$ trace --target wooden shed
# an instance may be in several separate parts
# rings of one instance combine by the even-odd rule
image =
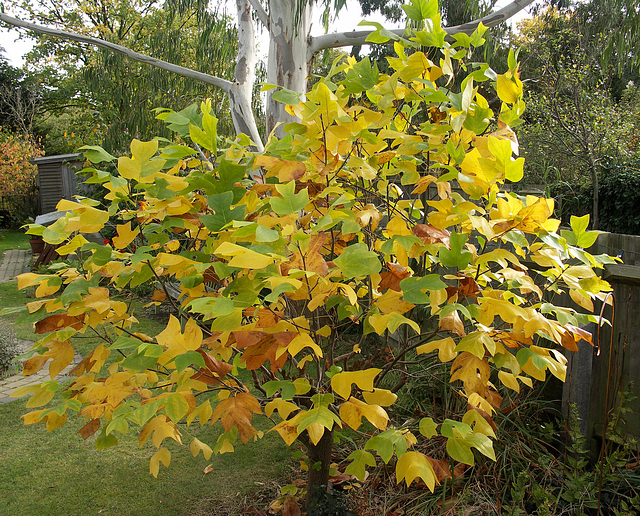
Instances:
[[[58,202],[62,199],[71,199],[78,193],[77,188],[78,184],[76,176],[76,172],[82,168],[83,162],[79,153],[70,154],[47,156],[34,159],[33,163],[37,165],[38,170],[37,183],[39,191],[40,205],[41,214],[48,213],[54,211]]]

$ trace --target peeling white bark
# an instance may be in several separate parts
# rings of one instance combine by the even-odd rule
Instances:
[[[363,30],[361,31],[355,31],[329,34],[313,37],[308,47],[307,56],[309,61],[318,51],[330,48],[370,44],[366,39],[374,30]],[[537,0],[516,0],[503,8],[480,19],[460,25],[445,28],[448,34],[466,33],[470,34],[474,32],[481,22],[489,28],[505,21],[513,16],[529,5]],[[405,29],[395,29],[390,31],[398,36],[402,36]]]
[[[310,2],[303,7],[298,26],[294,27],[294,16],[296,0],[269,0],[270,25],[269,29],[270,37],[267,70],[267,83],[278,85],[296,92],[305,93],[309,73],[308,62],[308,53],[311,12]],[[284,105],[273,100],[272,91],[267,94],[266,118],[267,134],[271,133],[278,123],[292,121],[292,117],[286,113]],[[283,132],[279,129],[275,132],[281,136]]]
[[[238,51],[235,70],[235,82],[229,94],[233,123],[237,132],[247,134],[255,144],[258,150],[262,151],[264,147],[260,137],[251,104],[255,81],[256,51],[254,28],[251,15],[251,5],[249,0],[236,0],[237,12],[238,42]]]

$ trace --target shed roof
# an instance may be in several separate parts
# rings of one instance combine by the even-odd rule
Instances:
[[[77,161],[82,154],[80,153],[73,153],[69,154],[46,156],[40,157],[32,159],[32,163],[37,165],[41,164],[54,163],[59,163],[73,161]]]

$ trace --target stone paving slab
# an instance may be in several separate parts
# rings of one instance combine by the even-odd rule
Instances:
[[[32,255],[30,250],[19,250],[15,249],[5,251],[2,256],[2,260],[0,263],[0,283],[11,281],[18,275],[29,271],[30,264]]]
[[[17,388],[30,385],[36,385],[46,381],[51,380],[48,370],[48,361],[39,372],[29,376],[17,375],[11,376],[0,380],[0,404],[2,404],[20,399],[9,397]],[[59,381],[63,381],[69,378],[69,373],[83,358],[79,355],[75,355],[72,363],[60,372],[54,379]]]

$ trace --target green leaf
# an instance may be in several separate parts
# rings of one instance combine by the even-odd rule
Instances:
[[[282,88],[272,94],[272,98],[276,101],[284,104],[291,105],[296,105],[300,102],[300,98],[301,94],[285,88]]]
[[[410,5],[402,5],[402,8],[411,20],[419,22],[426,19],[431,19],[439,13],[438,0],[411,0]]]
[[[430,438],[438,434],[437,433],[436,429],[438,425],[434,422],[432,418],[426,417],[420,420],[419,426],[419,430],[422,435],[427,438]]]
[[[399,458],[407,451],[407,442],[402,432],[395,429],[390,429],[380,433],[370,438],[365,445],[365,450],[374,450],[382,459],[387,465],[394,454],[394,447],[397,458]]]
[[[295,396],[296,392],[296,387],[291,381],[287,380],[283,380],[281,381],[272,381],[266,382],[263,386],[266,392],[268,397],[272,397],[278,390],[281,390],[281,396],[283,400],[290,400]]]
[[[189,411],[189,404],[181,394],[177,393],[173,393],[161,399],[164,406],[165,413],[174,423],[178,423]]]
[[[175,357],[175,363],[177,372],[181,372],[188,367],[192,367],[196,369],[205,368],[205,364],[204,359],[202,355],[196,351],[191,350],[186,353]]]
[[[109,447],[116,446],[118,443],[118,439],[112,434],[107,435],[106,432],[106,427],[96,439],[96,447],[99,452]]]
[[[352,461],[345,470],[345,474],[353,475],[361,481],[365,481],[366,471],[366,466],[375,467],[376,463],[374,456],[369,452],[362,450],[354,450],[346,459]]]
[[[403,292],[403,299],[407,302],[415,304],[427,304],[431,302],[425,291],[430,290],[441,290],[446,288],[446,284],[441,279],[439,275],[435,274],[431,274],[423,277],[414,277],[406,278],[400,281],[400,287]]]
[[[291,181],[288,183],[276,185],[276,189],[282,197],[271,197],[270,201],[273,211],[277,214],[281,216],[297,212],[303,209],[309,202],[308,192],[306,188],[302,190],[297,194],[295,192],[295,181]]]
[[[359,243],[346,248],[339,257],[334,260],[334,264],[341,270],[344,276],[348,278],[368,276],[380,272],[381,268],[381,264],[376,253],[368,250],[365,244]]]
[[[473,453],[471,450],[471,445],[465,439],[453,437],[447,440],[446,448],[447,452],[454,460],[472,466],[474,465],[474,458]]]
[[[462,250],[468,238],[468,234],[460,234],[453,232],[450,235],[450,250],[444,247],[440,247],[438,255],[443,266],[448,267],[456,267],[459,269],[463,269],[467,267],[473,256],[471,252]]]
[[[116,157],[112,155],[99,146],[86,145],[78,149],[83,152],[86,158],[91,162],[95,164],[105,162],[110,162],[116,160]]]
[[[209,196],[208,203],[215,214],[203,215],[200,219],[209,230],[214,231],[219,231],[228,224],[236,220],[243,220],[246,208],[243,204],[232,209],[230,207],[233,201],[233,192],[229,191],[223,193]]]

